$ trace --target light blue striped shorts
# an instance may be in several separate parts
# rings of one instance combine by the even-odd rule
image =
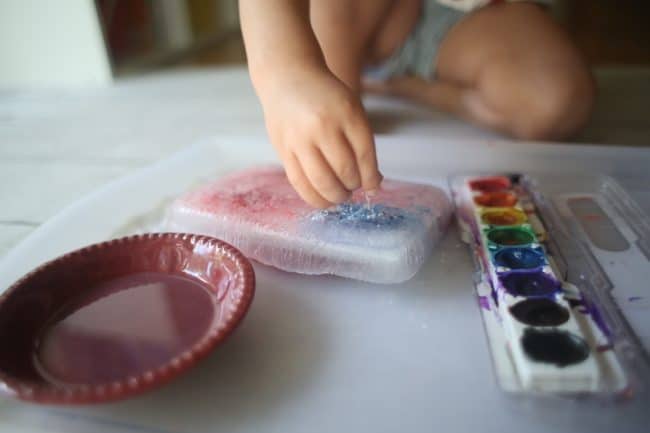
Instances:
[[[371,79],[386,80],[392,77],[406,75],[417,76],[426,80],[433,80],[435,76],[435,63],[440,46],[444,38],[451,28],[465,16],[467,12],[443,5],[436,0],[422,0],[422,7],[419,19],[406,41],[391,57],[378,66],[372,66],[364,70],[364,75]],[[553,1],[549,0],[528,0],[532,2],[547,6]]]
[[[367,68],[363,73],[370,78],[380,80],[385,80],[395,76],[412,75],[428,80],[433,79],[435,70],[434,63],[441,43],[447,32],[467,13],[440,4],[435,0],[423,0],[419,19],[406,41],[394,54],[380,65]]]

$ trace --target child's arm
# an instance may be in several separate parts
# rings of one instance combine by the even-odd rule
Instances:
[[[326,207],[346,200],[352,191],[360,187],[368,191],[378,188],[382,178],[378,170],[373,135],[359,97],[329,71],[309,21],[309,0],[240,0],[240,14],[250,73],[254,86],[262,104],[269,135],[283,162],[289,180],[304,200],[317,207]]]

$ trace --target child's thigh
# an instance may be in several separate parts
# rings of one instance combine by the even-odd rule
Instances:
[[[585,63],[565,32],[544,9],[533,3],[504,3],[483,8],[467,16],[451,29],[442,42],[436,64],[436,75],[441,79],[468,85],[478,85],[492,66],[503,71],[503,79],[509,79],[515,77],[522,81],[534,82],[545,77],[551,79],[573,74],[584,75],[587,69]]]
[[[328,65],[332,72],[349,85],[358,89],[361,70],[368,47],[377,31],[382,27],[397,0],[320,0],[311,2],[310,17],[311,23]]]

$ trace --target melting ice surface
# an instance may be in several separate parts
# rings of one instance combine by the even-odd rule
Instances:
[[[164,229],[171,231],[202,233],[222,239],[240,249],[247,257],[287,271],[309,274],[331,274],[380,283],[400,282],[411,278],[428,258],[434,246],[446,228],[452,211],[448,197],[442,189],[429,185],[404,182],[386,179],[369,204],[361,192],[355,193],[351,202],[326,210],[314,210],[302,200],[291,186],[281,168],[267,167],[246,170],[208,184],[186,194],[175,201],[168,211]]]

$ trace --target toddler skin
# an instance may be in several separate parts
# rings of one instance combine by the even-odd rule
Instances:
[[[379,187],[382,177],[378,167],[372,131],[360,99],[362,90],[408,98],[519,139],[552,140],[570,137],[584,125],[593,107],[595,88],[589,69],[567,36],[542,7],[528,2],[494,4],[469,13],[445,35],[436,57],[434,81],[410,76],[397,77],[385,82],[362,82],[362,68],[385,61],[402,45],[417,22],[421,5],[419,0],[240,0],[240,14],[251,79],[263,108],[268,134],[284,165],[288,179],[303,199],[315,207],[323,208],[346,201],[354,190],[361,188],[370,193]]]

